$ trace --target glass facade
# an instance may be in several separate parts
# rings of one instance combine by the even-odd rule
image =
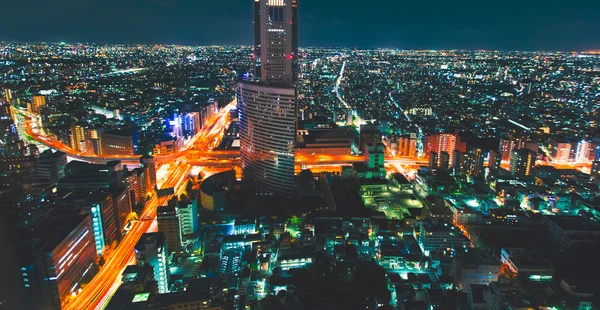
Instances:
[[[252,83],[239,83],[237,90],[239,120],[241,161],[243,172],[243,182],[245,186],[256,189],[260,193],[290,196],[294,195],[294,160],[296,125],[296,105],[295,90],[291,88],[282,88]]]

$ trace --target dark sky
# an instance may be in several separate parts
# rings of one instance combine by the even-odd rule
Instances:
[[[417,49],[447,49],[451,48],[472,49],[569,50],[600,49],[600,0],[361,0],[299,0],[300,20],[300,46],[362,47],[387,47]],[[221,44],[250,44],[252,40],[252,0],[2,0],[2,13],[0,17],[0,40],[17,41],[56,41],[112,43],[166,43],[196,45]]]

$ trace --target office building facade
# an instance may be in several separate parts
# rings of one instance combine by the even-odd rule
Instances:
[[[168,258],[169,254],[167,242],[165,234],[161,232],[157,232],[155,233],[147,233],[142,236],[136,245],[134,249],[137,265],[142,266],[151,265],[154,270],[154,277],[158,284],[158,290],[160,294],[169,293],[169,283],[170,275]]]
[[[245,82],[239,83],[237,89],[241,160],[244,185],[262,194],[270,194],[294,196],[294,161],[297,107],[296,100],[296,92],[293,86],[298,73],[293,69],[298,53],[297,48],[297,0],[254,0],[254,20],[255,40],[254,49],[256,69],[255,77],[259,79],[259,83]]]
[[[176,252],[180,250],[181,246],[181,235],[179,221],[177,214],[176,208],[169,206],[163,206],[157,208],[157,215],[158,231],[164,233],[169,246],[170,252]]]
[[[258,64],[256,68],[261,80],[266,81],[280,81],[287,85],[291,85],[295,81],[293,66],[295,57],[296,59],[298,51],[297,34],[297,0],[255,0],[254,8],[255,46],[255,56]]]
[[[139,141],[138,136],[138,132],[135,130],[114,130],[102,133],[101,138],[101,145],[102,151],[104,155],[134,155],[138,153]]]
[[[293,88],[272,86],[263,84],[239,83],[237,91],[239,118],[241,165],[243,172],[243,182],[245,186],[252,188],[261,193],[278,194],[291,197],[294,193],[294,161],[296,126],[296,94]]]
[[[65,176],[65,167],[67,164],[67,157],[65,153],[58,151],[53,153],[52,150],[46,150],[40,154],[37,166],[35,168],[36,183],[37,182],[42,185],[52,185],[56,184],[59,180]]]
[[[57,219],[53,222],[61,227],[54,226],[53,233],[60,231],[65,237],[57,241],[46,243],[43,252],[43,257],[37,258],[43,261],[37,263],[43,269],[42,272],[45,286],[49,289],[51,302],[55,308],[59,309],[67,303],[71,296],[78,294],[80,291],[82,283],[92,275],[95,267],[96,252],[94,248],[93,232],[91,226],[91,220],[89,216],[82,217],[76,216]]]
[[[156,184],[156,168],[155,161],[153,157],[148,155],[145,155],[140,158],[140,168],[143,168],[144,176],[143,180],[145,185],[146,192],[143,194],[145,195],[150,192],[153,191]]]
[[[516,176],[523,177],[531,175],[532,170],[535,165],[536,154],[528,149],[520,149],[513,152],[511,157],[510,166],[511,172]]]
[[[197,198],[190,203],[182,204],[178,205],[176,209],[177,215],[179,222],[179,226],[182,238],[182,241],[189,238],[194,236],[198,231],[198,209],[199,199]]]

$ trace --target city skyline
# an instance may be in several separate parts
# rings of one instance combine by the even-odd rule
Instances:
[[[536,52],[481,50],[298,48],[303,36],[332,45],[351,40],[375,44],[410,25],[422,33],[421,43],[443,35],[442,41],[466,45],[465,37],[479,44],[502,37],[498,44],[517,43],[582,44],[598,36],[580,27],[595,25],[595,6],[571,8],[558,4],[508,0],[501,7],[473,1],[416,3],[339,1],[289,0],[234,0],[193,5],[187,0],[105,1],[101,7],[90,1],[65,0],[31,7],[24,9],[11,2],[8,15],[29,12],[23,31],[49,20],[53,26],[39,32],[68,35],[93,29],[116,41],[135,33],[136,40],[152,32],[151,40],[206,36],[207,31],[223,39],[238,39],[254,29],[253,45],[203,46],[120,44],[0,43],[0,267],[0,309],[94,310],[237,309],[537,309],[597,309],[600,304],[600,269],[592,267],[600,260],[600,52]],[[489,33],[500,26],[507,36]],[[34,12],[45,9],[42,19]]]
[[[600,37],[594,30],[600,28],[600,22],[595,17],[600,9],[600,3],[589,1],[576,7],[558,3],[541,3],[537,1],[509,2],[500,7],[490,7],[471,0],[449,3],[435,1],[430,4],[385,2],[378,6],[370,6],[358,1],[329,1],[325,3],[306,0],[300,3],[303,9],[298,17],[303,29],[299,36],[299,45],[303,47],[312,46],[362,48],[437,49],[542,50],[600,50]],[[237,0],[230,2],[226,7],[217,3],[198,3],[190,1],[153,1],[140,8],[134,3],[110,2],[101,7],[93,6],[93,2],[79,2],[75,5],[69,0],[56,4],[40,3],[26,7],[18,2],[8,3],[7,10],[14,13],[6,15],[5,30],[0,36],[0,40],[24,42],[84,42],[146,44],[215,45],[251,45],[253,40],[252,28],[249,22],[252,18],[252,1]],[[44,18],[47,12],[54,13],[55,18]],[[27,16],[28,23],[21,22]]]

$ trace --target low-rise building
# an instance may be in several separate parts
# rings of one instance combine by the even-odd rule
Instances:
[[[585,218],[586,217],[572,216],[544,216],[543,222],[548,229],[551,238],[563,249],[568,249],[577,244],[596,243],[600,240],[600,225]]]
[[[473,248],[471,249],[466,249],[463,251],[457,251],[457,255],[453,258],[453,275],[456,286],[464,291],[468,290],[469,286],[473,284],[488,285],[493,282],[497,282],[500,272],[500,262],[495,258],[479,248]]]
[[[533,282],[552,282],[554,271],[552,264],[540,256],[537,252],[514,249],[503,248],[500,255],[501,261],[503,264],[507,265],[511,272],[512,272],[516,275],[521,275]]]

